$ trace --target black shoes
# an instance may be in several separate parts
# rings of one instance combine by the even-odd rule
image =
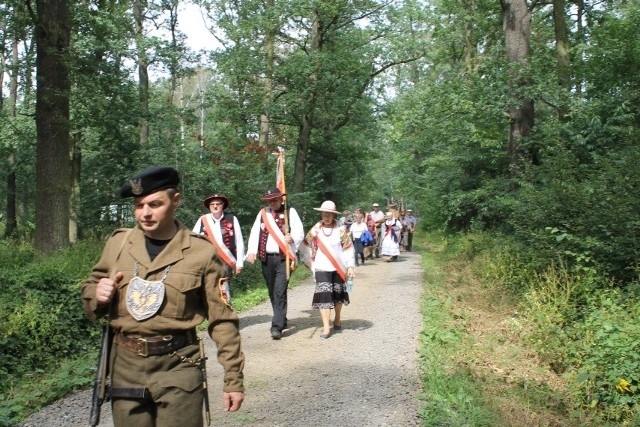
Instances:
[[[280,340],[282,336],[282,333],[279,331],[271,331],[271,335],[272,339],[276,340]]]

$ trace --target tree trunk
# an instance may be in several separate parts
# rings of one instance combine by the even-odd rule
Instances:
[[[14,148],[9,148],[9,152],[7,156],[6,195],[6,225],[4,237],[8,238],[13,236],[17,229],[16,189],[16,157]],[[17,114],[16,108],[17,104],[17,97],[19,62],[18,47],[19,41],[16,33],[14,32],[12,47],[12,60],[9,86],[10,90],[9,97],[8,114],[11,119],[15,119]],[[0,110],[2,110],[2,102],[0,99]],[[0,78],[0,86],[3,84],[1,76]]]
[[[510,162],[510,174],[512,179],[512,189],[516,189],[515,178],[519,175],[526,153],[522,145],[523,139],[529,135],[534,125],[534,104],[532,98],[522,95],[523,89],[531,85],[528,75],[530,48],[529,39],[530,35],[531,13],[528,8],[525,0],[503,0],[502,5],[507,57],[509,65],[509,82],[511,102],[508,112],[510,119],[510,125],[507,150]]]
[[[133,11],[135,23],[135,33],[138,58],[139,97],[140,107],[139,130],[139,142],[141,146],[146,145],[149,139],[149,126],[148,122],[149,100],[149,90],[148,61],[144,39],[144,22],[147,5],[146,0],[135,0],[133,6]]]
[[[36,30],[37,52],[36,132],[37,136],[36,161],[36,251],[41,254],[46,254],[67,246],[69,242],[69,222],[72,166],[71,162],[72,142],[70,137],[69,110],[70,83],[66,56],[69,48],[71,27],[69,5],[66,0],[37,0],[37,25]]]
[[[78,218],[80,210],[80,199],[81,193],[80,189],[81,159],[81,151],[79,147],[79,143],[82,138],[81,133],[76,133],[72,139],[73,144],[72,149],[71,162],[72,166],[71,173],[71,198],[70,207],[69,230],[69,241],[73,243],[77,242],[78,238],[79,223]]]
[[[273,21],[275,19],[271,11],[274,7],[274,0],[266,0],[267,15],[270,17],[266,31],[265,51],[266,53],[265,63],[264,92],[263,103],[264,107],[263,112],[260,116],[260,120],[259,127],[260,127],[259,142],[259,146],[267,147],[269,143],[270,131],[270,116],[268,110],[273,100],[273,75],[275,52],[275,38],[277,30]]]
[[[558,82],[560,86],[565,92],[563,96],[569,96],[571,88],[571,78],[568,33],[565,11],[565,0],[553,0],[553,17],[556,45],[558,76]],[[558,117],[561,122],[567,122],[568,108],[567,104],[563,99],[558,108]]]
[[[297,149],[296,154],[294,168],[294,175],[292,187],[292,193],[302,193],[304,190],[304,179],[306,171],[307,159],[310,143],[313,124],[313,110],[309,114],[304,116],[302,124],[299,129]]]

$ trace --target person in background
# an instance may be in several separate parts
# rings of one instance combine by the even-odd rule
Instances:
[[[400,248],[400,252],[402,252],[406,251],[407,246],[408,242],[408,231],[407,224],[405,218],[405,213],[404,211],[400,211],[399,218],[400,224],[401,222],[400,240],[399,244]]]
[[[368,231],[369,231],[373,239],[372,244],[364,247],[364,254],[366,259],[373,259],[374,251],[375,246],[377,241],[376,228],[375,220],[372,219],[369,211],[365,211],[365,218],[364,222],[366,223]]]
[[[382,239],[381,248],[381,255],[387,257],[384,261],[396,261],[400,252],[399,244],[400,232],[402,227],[400,221],[394,218],[394,213],[390,211],[385,214],[385,220],[382,225],[381,230]]]
[[[106,316],[113,331],[109,373],[113,422],[116,427],[141,426],[170,426],[201,427],[203,423],[203,381],[199,364],[203,362],[196,327],[206,319],[208,323],[208,332],[218,347],[218,361],[224,367],[223,405],[224,411],[238,411],[244,399],[243,372],[245,358],[242,352],[238,316],[221,296],[220,288],[225,276],[224,267],[214,247],[205,237],[196,235],[174,218],[181,199],[177,188],[180,180],[177,170],[169,167],[151,167],[135,175],[122,186],[120,194],[122,198],[133,198],[137,224],[133,229],[117,229],[106,242],[102,255],[81,287],[81,296],[84,310],[91,321]],[[147,398],[133,398],[143,395]]]
[[[237,218],[230,213],[225,212],[229,205],[229,199],[221,194],[216,193],[207,197],[203,201],[204,206],[211,212],[199,218],[194,226],[192,231],[198,234],[205,235],[216,248],[220,257],[225,264],[225,268],[228,280],[226,285],[231,286],[230,277],[241,273],[243,269],[245,251],[241,228]]]
[[[343,305],[348,305],[350,301],[345,282],[348,277],[355,277],[354,258],[354,249],[350,234],[346,226],[340,226],[336,219],[337,209],[333,201],[324,201],[319,208],[313,208],[321,213],[321,220],[312,227],[307,234],[301,249],[305,262],[310,268],[314,275],[316,285],[312,302],[312,308],[320,310],[323,328],[320,338],[325,339],[329,338],[331,334],[330,321],[331,309],[335,310],[333,325],[334,332],[342,330],[341,313]]]
[[[374,244],[373,254],[376,258],[380,258],[381,232],[381,226],[385,219],[385,214],[381,211],[378,203],[373,203],[372,206],[373,209],[370,213],[370,217],[375,223],[376,230],[372,233],[376,239],[375,246]]]
[[[411,253],[412,247],[413,236],[417,224],[417,220],[413,213],[412,209],[407,209],[406,213],[405,220],[407,224],[408,239],[407,244],[407,251]]]
[[[286,213],[283,198],[286,194],[281,192],[278,188],[271,188],[260,199],[268,203],[268,207],[263,208],[257,215],[249,236],[246,261],[253,264],[258,257],[262,264],[262,273],[266,282],[273,311],[273,315],[270,329],[272,339],[277,340],[281,339],[283,330],[287,327],[287,312],[288,306],[287,293],[288,283],[286,259],[288,254],[289,261],[295,265],[297,261],[296,254],[298,247],[304,238],[303,225],[295,209],[291,207],[287,207]],[[289,223],[285,227],[285,220]]]
[[[361,241],[361,237],[363,232],[367,231],[367,225],[363,221],[362,214],[357,213],[355,217],[355,221],[349,229],[354,246],[355,252],[355,265],[358,266],[361,259],[363,266],[365,262],[364,249],[363,243]]]

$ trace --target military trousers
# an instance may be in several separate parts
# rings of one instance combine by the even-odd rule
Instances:
[[[112,348],[112,386],[122,388],[146,388],[148,393],[145,399],[116,398],[112,400],[113,421],[115,427],[203,427],[203,403],[202,374],[200,368],[192,363],[181,361],[179,355],[194,361],[199,358],[199,344],[195,343],[186,346],[172,354],[155,355],[144,357],[114,344]]]

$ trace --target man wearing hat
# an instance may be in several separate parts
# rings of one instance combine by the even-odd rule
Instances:
[[[374,220],[376,225],[376,231],[375,235],[376,241],[374,245],[376,249],[374,250],[376,258],[379,258],[380,254],[380,248],[381,236],[380,234],[381,230],[381,226],[385,219],[385,214],[380,209],[380,205],[377,203],[373,203],[372,206],[373,210],[370,213],[370,218]],[[372,254],[369,258],[373,258]]]
[[[225,274],[223,265],[213,245],[203,236],[196,235],[174,218],[181,196],[177,189],[180,180],[177,171],[169,167],[151,167],[134,176],[121,187],[121,198],[133,197],[136,226],[131,229],[118,229],[109,238],[100,257],[81,289],[84,310],[91,320],[107,316],[112,332],[110,351],[109,372],[113,419],[115,427],[134,426],[174,425],[199,427],[203,425],[203,398],[208,399],[204,392],[201,366],[205,359],[201,352],[196,327],[207,318],[209,334],[218,347],[218,361],[224,368],[223,391],[223,407],[225,411],[238,411],[244,399],[243,373],[244,357],[241,348],[238,316],[224,300],[220,291]]]
[[[246,260],[252,264],[257,258],[261,260],[263,276],[266,282],[273,311],[271,327],[271,337],[275,340],[279,340],[282,336],[282,332],[287,326],[287,291],[288,283],[286,259],[293,263],[297,263],[296,252],[304,237],[303,225],[295,209],[290,207],[285,207],[282,200],[286,194],[281,192],[278,188],[271,188],[260,199],[268,203],[267,207],[262,209],[256,217],[249,236]]]
[[[233,274],[239,274],[243,271],[244,255],[244,243],[240,226],[237,218],[230,213],[224,212],[229,207],[229,202],[228,198],[221,194],[216,193],[205,198],[203,202],[204,206],[209,209],[210,213],[204,215],[198,219],[192,231],[199,234],[204,234],[212,243],[216,248],[218,254],[225,264],[225,268],[228,279]],[[226,285],[230,285],[230,280],[228,280]]]

